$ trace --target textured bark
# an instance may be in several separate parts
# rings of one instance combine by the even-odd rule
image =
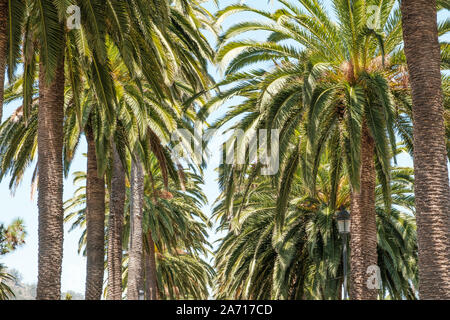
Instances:
[[[101,300],[103,284],[104,268],[105,212],[105,184],[104,177],[98,175],[97,159],[95,142],[93,133],[90,127],[86,128],[86,138],[88,147],[87,158],[87,177],[86,190],[87,202],[86,207],[87,241],[86,245],[87,259],[86,285],[85,292],[85,300]]]
[[[403,0],[401,6],[405,52],[408,65],[413,98],[414,154],[416,211],[418,234],[419,262],[419,294],[421,299],[450,299],[450,196],[444,123],[443,95],[441,87],[440,58],[440,49],[438,41],[436,4],[436,0]]]
[[[142,267],[143,239],[142,219],[143,213],[144,180],[144,175],[142,166],[139,162],[133,161],[131,169],[131,177],[130,184],[131,188],[130,193],[130,244],[129,251],[128,274],[128,283],[127,296],[129,300],[138,300],[139,296],[139,291],[143,290]]]
[[[125,172],[118,153],[114,144],[113,145],[113,169],[111,181],[110,204],[110,209],[108,231],[108,252],[107,257],[108,279],[108,292],[107,296],[108,300],[122,300],[122,235],[124,214],[125,194]]]
[[[2,121],[4,90],[5,73],[6,69],[7,49],[8,38],[7,35],[7,26],[8,8],[8,4],[7,0],[0,0],[0,124]]]
[[[40,63],[39,88],[38,131],[38,170],[39,174],[38,187],[39,228],[38,233],[39,241],[37,300],[60,300],[63,247],[63,216],[63,163],[62,159],[63,143],[64,90],[64,57],[60,57],[55,76],[51,83],[47,84],[45,80],[45,66]],[[63,45],[63,35],[61,34],[61,45]]]
[[[367,282],[370,276],[367,272],[368,267],[372,265],[377,265],[377,235],[376,224],[375,201],[375,195],[376,175],[374,159],[374,141],[369,132],[367,125],[363,123],[361,142],[360,190],[352,190],[351,213],[351,228],[350,255],[351,259],[350,284],[350,298],[353,300],[373,300],[377,299],[377,290],[369,289]]]
[[[155,251],[155,246],[150,231],[147,237],[148,247],[148,251],[145,255],[145,263],[146,297],[147,300],[157,300],[159,299],[158,295],[157,274]]]

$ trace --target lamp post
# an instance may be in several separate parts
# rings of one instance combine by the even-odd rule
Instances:
[[[336,221],[337,219],[338,229],[339,233],[342,235],[343,245],[343,261],[344,281],[344,300],[348,300],[347,283],[347,246],[347,239],[350,232],[350,222],[351,224],[350,213],[343,208],[345,207],[341,207],[339,212],[337,214]]]

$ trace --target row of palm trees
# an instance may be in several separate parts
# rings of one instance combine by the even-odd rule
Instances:
[[[202,181],[200,176],[189,172],[185,173],[186,177],[185,192],[179,190],[177,184],[172,181],[166,189],[157,160],[153,158],[151,162],[150,175],[143,181],[145,190],[142,215],[143,260],[143,281],[141,290],[145,291],[145,297],[151,300],[160,299],[194,298],[199,299],[208,299],[208,287],[212,285],[213,269],[203,260],[209,251],[209,245],[206,240],[207,228],[211,226],[207,218],[201,211],[201,206],[207,201],[200,188]],[[89,241],[86,230],[87,213],[86,172],[75,172],[74,177],[74,183],[81,185],[77,190],[72,198],[66,201],[65,206],[66,215],[65,222],[71,224],[71,230],[79,228],[83,231],[79,241],[79,253],[86,254]],[[122,237],[126,253],[123,259],[121,277],[128,296],[129,293],[129,273],[130,253],[128,249],[132,240],[131,235],[131,188],[127,187],[126,194],[124,223]],[[106,283],[106,296],[111,291],[110,284]],[[105,225],[109,214],[107,209],[105,220]],[[104,204],[109,207],[109,200]]]
[[[37,164],[34,176],[38,191],[39,221],[39,273],[36,299],[58,299],[60,294],[64,212],[62,199],[63,177],[68,171],[82,134],[86,137],[88,147],[87,160],[86,205],[86,252],[87,260],[86,299],[100,299],[103,287],[105,228],[105,193],[108,185],[110,200],[107,241],[108,299],[122,299],[122,268],[123,226],[127,181],[130,185],[130,245],[128,259],[128,299],[137,299],[142,282],[143,232],[142,228],[144,184],[144,167],[148,176],[152,157],[157,158],[166,188],[170,179],[184,185],[184,175],[170,157],[167,144],[171,132],[178,126],[190,128],[199,99],[192,100],[189,105],[183,106],[184,101],[195,93],[210,87],[213,82],[205,70],[213,52],[198,28],[208,23],[208,14],[194,1],[138,1],[77,1],[83,19],[81,29],[71,30],[65,27],[65,16],[70,2],[42,1],[6,1],[6,7],[1,13],[9,22],[5,46],[12,52],[5,58],[8,70],[13,70],[19,62],[24,68],[21,77],[10,73],[10,85],[7,89],[6,102],[21,99],[23,104],[2,127],[2,176],[12,173],[12,184],[17,184],[37,154]],[[202,247],[197,245],[192,251],[198,252]],[[154,249],[151,245],[149,251],[155,255]]]
[[[380,263],[380,246],[383,240],[377,229],[377,196],[383,196],[386,215],[393,215],[395,200],[392,187],[391,157],[396,155],[396,137],[400,136],[408,150],[415,155],[415,180],[416,212],[418,229],[420,297],[424,299],[449,299],[449,235],[448,202],[450,198],[448,178],[446,141],[450,138],[445,135],[440,72],[448,59],[443,50],[442,63],[438,38],[449,30],[447,23],[436,25],[436,6],[428,1],[403,1],[400,9],[394,1],[331,1],[338,21],[333,21],[319,1],[299,0],[297,5],[281,0],[282,8],[271,13],[240,4],[232,5],[216,14],[219,21],[238,12],[252,12],[261,18],[232,25],[221,37],[217,57],[225,71],[226,78],[218,85],[227,88],[205,106],[205,111],[232,97],[241,96],[243,101],[216,124],[220,126],[239,117],[240,121],[235,127],[250,135],[254,129],[280,129],[280,174],[272,179],[276,194],[276,202],[267,205],[275,214],[271,239],[278,258],[272,268],[259,249],[247,250],[242,246],[263,245],[264,241],[247,241],[230,234],[219,250],[222,260],[216,262],[224,282],[219,285],[219,291],[225,288],[224,297],[267,297],[268,288],[272,288],[272,297],[337,297],[337,290],[333,295],[322,290],[307,293],[294,285],[305,284],[294,265],[293,254],[301,250],[293,235],[287,214],[300,195],[307,196],[316,201],[321,192],[316,185],[320,176],[319,167],[325,163],[329,165],[329,199],[326,203],[330,215],[343,205],[349,207],[352,215],[351,234],[351,267],[350,298],[355,299],[377,299],[379,291],[367,285],[367,269]],[[238,232],[244,237],[263,235],[263,231],[246,219],[259,219],[243,212],[251,209],[258,213],[260,203],[250,199],[262,190],[253,191],[258,181],[260,167],[248,164],[243,166],[224,166],[222,176],[224,210],[237,222],[238,228],[251,228]],[[389,288],[392,297],[414,297],[408,285]],[[350,193],[348,204],[338,197],[343,185],[339,182],[343,174],[348,178]],[[248,31],[267,31],[267,41],[241,40]],[[369,24],[368,7],[378,5],[377,25]],[[328,274],[317,266],[312,274],[336,279],[337,268]],[[251,69],[247,67],[262,62],[272,64],[268,69]],[[302,192],[294,189],[299,175],[306,187]],[[252,252],[256,252],[253,259],[235,261]],[[398,242],[399,250],[407,250],[411,258],[415,254]],[[428,165],[419,168],[418,153]],[[296,273],[289,277],[285,274],[290,266]],[[397,260],[395,267],[399,273],[404,266]],[[243,192],[242,199],[236,200],[237,192]],[[411,18],[410,7],[418,12]],[[330,291],[341,286],[327,286]],[[255,266],[267,268],[258,272]],[[245,276],[236,278],[235,271]],[[414,275],[407,280],[414,284]],[[424,127],[417,129],[418,120]],[[425,41],[431,47],[420,46]],[[415,91],[420,91],[420,97],[415,97]],[[238,245],[237,252],[229,248]],[[435,79],[429,81],[433,70]],[[386,287],[390,280],[383,278]],[[314,255],[312,248],[307,254]],[[376,192],[377,182],[381,188]]]
[[[450,270],[448,154],[449,127],[445,125],[441,83],[448,92],[449,79],[441,76],[441,69],[448,69],[448,46],[438,38],[448,31],[448,23],[437,24],[437,9],[449,8],[447,1],[403,0],[399,8],[394,0],[331,0],[337,19],[333,20],[318,0],[299,0],[297,4],[280,0],[283,8],[269,13],[243,4],[234,4],[212,15],[196,0],[80,0],[76,1],[28,0],[0,0],[0,75],[8,75],[9,85],[5,88],[0,77],[0,104],[20,100],[22,106],[0,126],[0,179],[11,175],[10,187],[17,187],[28,167],[36,162],[32,181],[38,191],[39,223],[39,253],[37,299],[60,299],[64,212],[73,225],[84,229],[79,248],[87,255],[86,299],[99,300],[104,292],[108,299],[138,299],[142,291],[147,299],[170,298],[207,298],[210,285],[220,298],[339,298],[342,279],[340,244],[332,217],[339,206],[349,207],[352,215],[350,293],[352,299],[415,298],[417,285],[421,299],[450,299]],[[203,259],[209,251],[205,233],[209,223],[200,209],[205,200],[199,188],[203,166],[192,160],[187,171],[172,154],[171,134],[179,127],[194,132],[195,120],[205,120],[216,106],[237,95],[243,100],[213,126],[241,119],[235,126],[248,134],[254,129],[280,129],[280,172],[271,178],[259,176],[260,164],[222,165],[219,182],[223,191],[216,212],[221,228],[228,231],[216,254],[216,284],[212,283],[214,272]],[[87,143],[87,171],[76,175],[77,180],[87,182],[64,206],[63,183],[83,134]],[[237,12],[252,12],[262,19],[234,25],[220,35],[216,53],[201,32],[204,28],[219,33],[221,21]],[[414,187],[410,169],[390,167],[399,149],[395,140],[399,137],[415,158]],[[365,285],[368,266],[381,267],[382,293]],[[69,29],[65,24],[67,9],[72,3],[80,6],[81,29]],[[208,72],[209,62],[215,62],[225,69],[225,79],[216,85]],[[267,31],[267,41],[237,40],[248,31]],[[372,4],[379,8],[375,27],[368,23],[367,10]],[[261,70],[247,68],[262,61],[270,66]],[[414,220],[404,210],[410,210],[417,216],[417,244]],[[181,141],[187,154],[193,146],[188,139]],[[18,65],[24,71],[17,76]]]

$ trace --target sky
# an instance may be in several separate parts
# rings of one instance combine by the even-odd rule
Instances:
[[[37,198],[31,199],[31,177],[35,164],[35,162],[26,173],[24,179],[14,195],[8,189],[9,179],[4,179],[0,184],[0,223],[7,225],[17,218],[23,218],[27,232],[26,244],[10,254],[0,258],[0,262],[10,268],[16,269],[22,274],[24,283],[37,283],[38,239],[38,219]],[[84,294],[84,287],[86,271],[86,259],[78,254],[78,242],[81,232],[77,230],[69,232],[70,225],[65,224],[64,249],[62,276],[62,291],[72,290]],[[220,154],[218,146],[210,146],[213,157],[209,162],[208,167],[205,171],[205,183],[203,189],[209,201],[208,205],[203,208],[206,214],[210,215],[213,202],[219,195],[219,190],[216,182],[217,176],[215,169],[218,163],[218,158],[213,156]],[[74,160],[68,177],[64,183],[64,200],[70,198],[78,186],[74,186],[72,182],[74,171],[86,171],[86,161],[82,154],[86,152],[86,144],[83,138]],[[252,20],[256,19],[255,14],[239,13],[224,21],[222,26],[224,30],[236,22]],[[275,1],[271,4],[264,0],[245,0],[246,4],[259,9],[271,10],[279,8],[280,4]],[[224,114],[227,108],[233,105],[238,100],[231,100],[221,107],[211,116],[209,120],[219,117]],[[404,154],[398,157],[398,166],[412,166],[412,161],[408,155]],[[247,34],[246,38],[251,38],[255,40],[265,40],[265,32],[252,32]],[[17,107],[18,103],[4,106],[4,118],[8,117]],[[215,66],[210,66],[210,72],[218,81],[222,76]],[[235,3],[239,3],[239,0],[220,0],[220,8]],[[204,5],[212,14],[217,10],[212,0]],[[220,238],[220,234],[215,234],[213,228],[210,233],[210,241],[213,242]],[[215,46],[214,38],[206,32],[208,38],[213,46]]]

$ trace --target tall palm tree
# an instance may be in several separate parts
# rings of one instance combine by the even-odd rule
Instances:
[[[100,300],[102,293],[103,285],[104,263],[104,246],[105,236],[104,232],[105,214],[105,183],[104,176],[100,174],[98,168],[94,133],[89,123],[85,131],[88,148],[87,155],[86,203],[87,215],[86,219],[87,223],[86,227],[87,231],[87,264],[86,285],[85,300]]]
[[[39,234],[39,251],[37,299],[60,299],[61,275],[63,244],[63,159],[62,155],[63,149],[64,104],[66,59],[72,59],[70,52],[70,45],[66,46],[71,37],[66,34],[64,17],[68,4],[47,0],[27,1],[27,16],[24,25],[24,39],[23,50],[24,54],[23,95],[23,112],[26,122],[33,104],[35,68],[39,60],[39,103],[37,125],[38,162],[37,169],[39,176],[38,180]],[[98,85],[93,87],[97,90],[105,88],[105,77],[99,74],[99,70],[103,70],[99,64],[97,56],[101,54],[103,48],[101,40],[104,34],[89,32],[91,24],[97,24],[97,19],[91,19],[85,25],[87,37],[94,43],[92,50],[92,63],[96,68],[94,73],[93,82]],[[89,13],[96,14],[103,9],[96,5]],[[72,69],[69,62],[69,74]],[[38,61],[36,52],[40,53]],[[72,78],[70,82],[74,87]]]
[[[131,300],[138,300],[140,291],[144,289],[144,284],[142,276],[143,271],[142,268],[144,264],[143,261],[143,231],[142,227],[143,213],[144,189],[144,178],[143,167],[139,160],[132,159],[130,179],[130,231],[130,244],[128,270],[128,282],[127,297]]]
[[[52,1],[37,1],[40,3],[34,6],[31,14],[35,14],[39,17],[37,37],[39,44],[40,61],[39,68],[39,97],[38,120],[38,169],[39,175],[38,184],[39,232],[38,275],[37,294],[36,299],[41,300],[59,300],[61,293],[61,281],[63,246],[63,164],[62,160],[63,142],[64,96],[64,85],[65,81],[64,66],[64,59],[65,35],[63,23],[59,21],[58,12]]]
[[[92,79],[91,67],[93,60],[86,57],[80,58],[80,49],[75,45],[80,44],[74,36],[67,39],[68,46],[66,58],[68,62],[66,71],[70,74],[70,80],[64,89],[67,99],[65,106],[65,121],[61,120],[64,125],[64,172],[68,172],[82,133],[84,131],[89,147],[88,167],[89,177],[88,181],[89,189],[89,217],[89,240],[88,250],[86,299],[100,299],[103,285],[103,254],[104,210],[100,209],[104,204],[104,197],[101,197],[102,190],[103,170],[105,160],[96,156],[106,153],[97,145],[103,146],[101,140],[106,127],[105,122],[100,119],[101,111],[99,100],[96,95],[91,89],[104,84],[93,81],[88,89],[80,90],[86,83],[81,82],[82,75],[85,79]],[[2,135],[2,178],[10,169],[12,173],[11,186],[19,184],[25,170],[35,157],[38,144],[37,133],[39,124],[38,117],[39,108],[34,97],[37,91],[32,84],[30,93],[31,107],[26,107],[26,95],[22,105],[4,125],[6,135]],[[7,102],[20,98],[28,83],[33,83],[34,72],[26,73],[7,89]],[[39,171],[36,167],[33,177],[33,183],[38,181]],[[16,155],[10,154],[14,146],[20,146]],[[31,56],[30,66],[26,67],[31,69],[36,57]],[[20,134],[27,138],[25,143],[21,143]]]
[[[38,151],[38,170],[40,174],[38,182],[39,195],[38,199],[39,213],[39,272],[37,294],[37,300],[47,299],[55,300],[60,298],[60,291],[63,243],[63,168],[62,163],[63,135],[64,68],[63,57],[60,57],[55,76],[51,83],[47,85],[44,78],[45,66],[41,63],[40,89],[40,101],[38,121]],[[64,45],[61,40],[60,45]]]
[[[195,1],[173,1],[167,8],[167,17],[162,9],[160,15],[154,16],[155,22],[151,31],[157,33],[159,37],[154,37],[149,41],[154,41],[155,48],[152,53],[159,61],[165,61],[155,69],[164,80],[164,87],[159,83],[148,82],[150,89],[156,95],[161,89],[164,94],[159,104],[165,100],[169,101],[169,111],[165,120],[175,115],[176,122],[182,123],[183,116],[177,104],[182,105],[187,99],[186,87],[190,87],[191,95],[200,91],[204,91],[213,83],[207,71],[207,61],[212,59],[212,51],[207,41],[201,33],[200,28],[208,24],[208,13]],[[133,300],[138,299],[138,291],[143,288],[142,269],[143,264],[142,237],[142,210],[144,171],[140,162],[143,158],[135,147],[131,168],[130,182],[132,194],[131,211],[131,233],[127,298]],[[161,132],[157,133],[152,129],[144,126],[137,131],[138,140],[145,140],[150,139],[150,150],[158,155],[161,151],[160,141],[168,140],[161,137]],[[155,121],[155,114],[150,113],[136,118],[140,122],[146,118]],[[173,129],[167,130],[170,126],[166,123],[164,133],[168,138]],[[166,167],[165,160],[161,156],[157,156],[161,166]],[[187,109],[193,110],[192,106],[187,105]]]
[[[404,114],[405,87],[400,80],[404,78],[402,72],[401,33],[399,11],[394,9],[395,1],[344,1],[336,0],[332,3],[338,18],[336,23],[329,17],[323,5],[315,1],[300,0],[298,6],[282,0],[284,7],[272,14],[242,5],[233,5],[217,13],[219,21],[231,13],[245,11],[256,13],[265,18],[267,22],[244,22],[231,27],[224,33],[217,57],[226,69],[227,78],[222,85],[234,83],[234,87],[222,93],[211,101],[210,106],[236,95],[242,95],[246,100],[225,118],[221,123],[243,113],[252,112],[237,126],[242,129],[265,128],[281,129],[280,142],[281,173],[276,176],[279,185],[278,210],[282,223],[295,166],[301,165],[311,168],[303,171],[305,180],[310,182],[312,196],[316,191],[314,187],[318,165],[325,150],[334,150],[332,161],[336,174],[344,169],[349,175],[353,190],[351,208],[353,218],[351,243],[352,267],[351,296],[355,299],[376,299],[377,292],[366,287],[366,273],[368,266],[377,264],[375,197],[375,182],[378,174],[385,183],[385,200],[389,201],[389,177],[390,155],[396,146],[394,128],[408,142],[408,114]],[[266,42],[246,41],[228,41],[237,35],[254,30],[262,30],[270,32]],[[380,7],[379,26],[369,29],[364,8],[372,4]],[[274,68],[235,73],[257,62],[272,62]],[[405,119],[401,121],[395,117],[395,105]],[[304,151],[309,155],[301,163],[300,155]]]
[[[108,293],[107,298],[110,300],[122,300],[122,253],[123,249],[122,240],[122,235],[124,215],[125,195],[126,186],[125,183],[125,171],[115,143],[113,143],[113,158],[110,188],[110,197],[109,201],[110,205],[110,210],[108,228],[107,268],[108,272]]]
[[[414,163],[416,179],[415,188],[418,230],[420,295],[421,299],[450,299],[450,194],[446,147],[446,137],[443,116],[444,112],[441,85],[441,61],[437,22],[436,1],[416,0],[402,0],[401,5],[404,43],[410,78],[413,101],[414,145]],[[448,2],[441,1],[446,5],[448,10]]]

